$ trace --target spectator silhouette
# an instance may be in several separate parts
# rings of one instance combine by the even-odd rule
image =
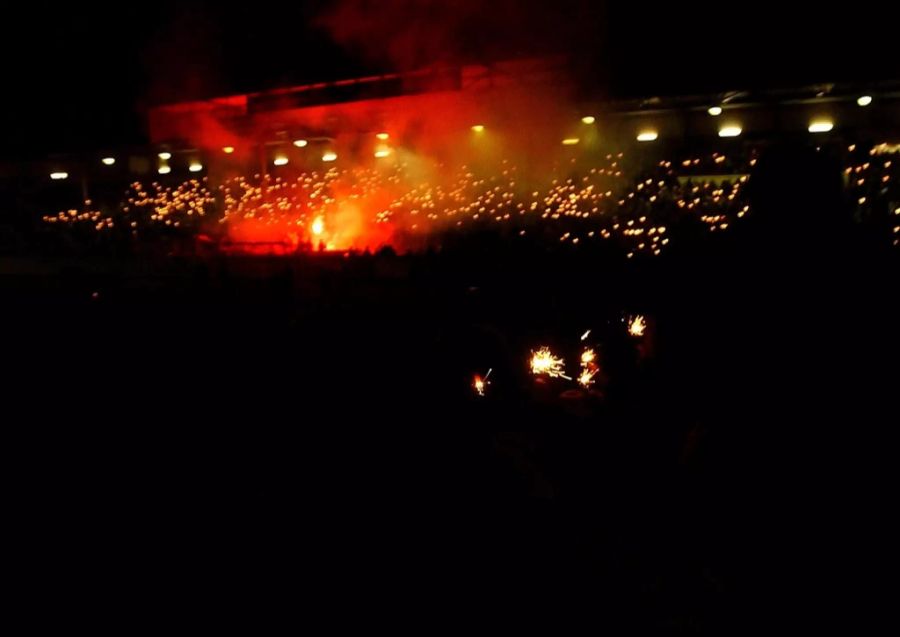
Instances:
[[[746,224],[683,257],[683,266],[669,292],[669,315],[660,321],[667,330],[668,395],[665,400],[689,429],[705,432],[691,460],[698,475],[690,499],[696,507],[695,531],[711,554],[722,556],[712,567],[728,581],[735,600],[764,597],[764,608],[798,611],[797,588],[818,594],[835,583],[834,563],[821,557],[835,539],[825,517],[839,509],[834,489],[835,465],[847,461],[839,448],[855,439],[851,431],[865,422],[875,394],[875,372],[890,327],[883,289],[878,293],[879,264],[858,240],[842,195],[840,165],[825,153],[803,145],[783,144],[766,150],[749,182],[752,209]]]

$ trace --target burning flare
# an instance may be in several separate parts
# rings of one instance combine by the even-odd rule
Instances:
[[[486,387],[490,384],[489,378],[492,371],[490,368],[487,373],[483,378],[479,375],[476,374],[474,377],[473,386],[477,395],[481,397],[485,396]]]

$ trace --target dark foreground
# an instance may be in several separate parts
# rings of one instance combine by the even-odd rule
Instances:
[[[896,423],[896,254],[870,249],[837,224],[799,253],[780,220],[777,241],[763,215],[755,230],[711,248],[687,250],[649,265],[623,265],[601,256],[524,253],[489,244],[460,253],[401,258],[131,262],[4,262],[3,301],[6,496],[9,551],[18,591],[45,593],[54,610],[28,608],[35,630],[102,617],[98,631],[171,628],[190,610],[194,629],[248,622],[257,633],[269,622],[329,631],[550,630],[560,633],[604,629],[617,633],[734,634],[778,626],[805,627],[849,613],[859,627],[861,600],[872,605],[888,590],[874,584],[872,564],[888,563],[892,430]],[[548,344],[574,364],[588,328],[603,360],[605,380],[589,392],[559,380],[537,380],[527,372],[530,350]],[[646,314],[651,330],[639,344],[622,332],[623,315]],[[474,394],[472,377],[493,370],[486,397]]]

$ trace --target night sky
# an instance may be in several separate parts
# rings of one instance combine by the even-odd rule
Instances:
[[[149,104],[416,67],[435,62],[455,63],[552,52],[571,54],[585,88],[599,95],[653,94],[769,87],[823,81],[862,81],[900,77],[887,3],[855,2],[851,8],[812,2],[683,3],[627,3],[562,0],[546,3],[505,0],[460,0],[453,2],[398,0],[319,0],[287,3],[250,3],[243,14],[217,2],[160,0],[151,4],[120,5],[90,1],[68,5],[23,5],[3,24],[0,42],[5,77],[2,116],[7,125],[0,155],[17,157],[142,142],[144,111]]]

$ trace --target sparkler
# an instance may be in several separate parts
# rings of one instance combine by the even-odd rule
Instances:
[[[554,355],[548,347],[542,347],[537,352],[533,352],[530,364],[532,374],[537,376],[544,375],[553,378],[562,378],[568,380],[572,380],[570,376],[565,375],[564,363],[563,359]]]
[[[638,315],[631,318],[628,323],[628,333],[632,336],[636,338],[642,337],[645,333],[647,325],[646,320],[642,315]]]

